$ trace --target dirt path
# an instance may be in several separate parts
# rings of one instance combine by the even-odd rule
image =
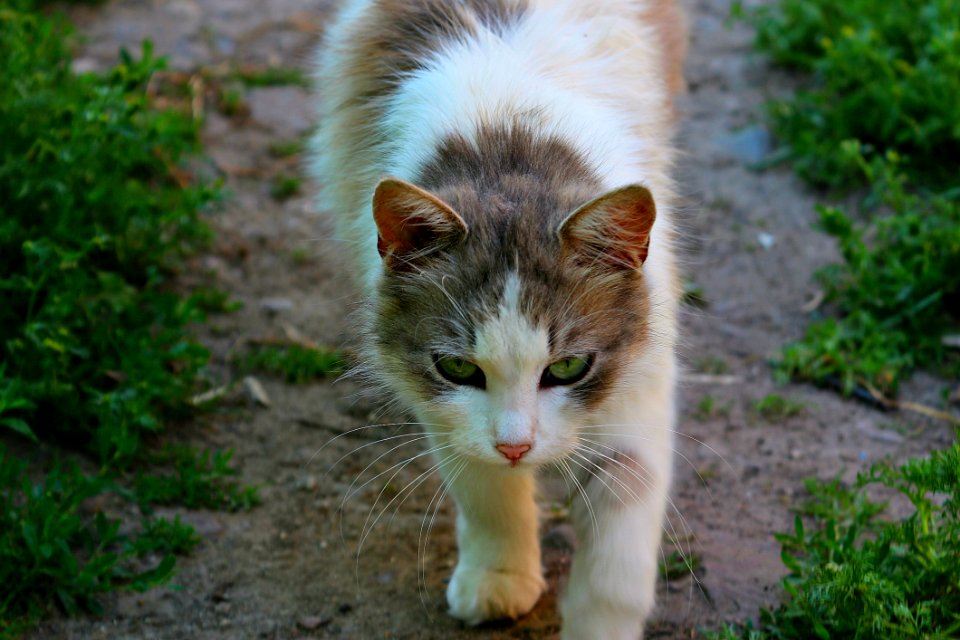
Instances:
[[[930,424],[908,438],[891,427],[910,418],[886,415],[803,385],[775,388],[767,361],[782,343],[800,334],[806,317],[801,307],[816,293],[809,274],[836,255],[829,239],[811,230],[816,198],[785,169],[756,174],[744,166],[771,151],[759,117],[764,97],[787,89],[786,80],[749,55],[749,33],[743,25],[727,29],[728,0],[696,0],[691,6],[693,47],[688,69],[690,92],[683,100],[681,188],[687,197],[684,211],[688,274],[703,290],[708,306],[685,313],[683,357],[689,374],[683,388],[672,526],[702,560],[699,588],[689,575],[661,585],[660,602],[649,637],[691,637],[693,630],[754,615],[759,604],[776,601],[781,565],[772,532],[789,527],[805,476],[852,475],[867,462],[923,452],[952,441],[948,427]],[[551,638],[560,628],[554,603],[571,555],[569,531],[547,493],[544,543],[550,590],[530,616],[512,626],[468,631],[444,615],[443,588],[455,558],[452,511],[448,502],[436,513],[425,554],[417,551],[438,485],[423,457],[396,474],[373,477],[413,454],[415,445],[391,451],[392,442],[376,443],[372,428],[322,446],[338,433],[373,422],[403,422],[404,417],[377,415],[378,404],[347,381],[294,386],[264,378],[270,408],[233,404],[197,425],[193,439],[198,445],[233,448],[245,482],[262,485],[263,505],[248,513],[178,512],[206,538],[191,557],[180,560],[176,587],[109,598],[104,618],[51,621],[37,630],[35,638]],[[228,354],[251,338],[282,334],[291,328],[323,344],[340,345],[351,342],[351,290],[342,277],[327,222],[312,212],[307,190],[281,203],[270,195],[272,176],[298,172],[297,159],[275,158],[270,145],[302,137],[311,125],[308,93],[297,85],[245,89],[246,117],[227,117],[208,105],[204,139],[217,171],[224,175],[231,194],[217,220],[217,248],[192,267],[212,271],[244,307],[236,314],[213,318],[204,340],[214,350],[216,375],[229,379]],[[135,51],[149,37],[175,70],[191,71],[247,64],[303,68],[333,3],[322,0],[119,0],[73,13],[89,41],[77,64],[86,69],[109,67],[121,45]],[[755,401],[774,392],[802,404],[800,415],[769,423],[754,408]],[[357,554],[358,543],[379,495],[379,509],[394,499]],[[906,394],[923,401],[924,381],[909,384]],[[405,500],[399,490],[422,479],[422,485]],[[352,485],[356,493],[338,509]]]

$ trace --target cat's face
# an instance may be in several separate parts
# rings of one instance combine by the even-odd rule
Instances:
[[[578,427],[591,424],[627,381],[627,366],[648,339],[649,300],[640,268],[655,211],[648,190],[630,186],[585,203],[587,188],[562,190],[532,198],[537,185],[516,184],[517,194],[506,192],[485,196],[465,187],[428,193],[406,183],[388,180],[380,184],[374,202],[385,269],[373,335],[385,378],[428,424],[424,430],[443,434],[440,440],[452,453],[502,466],[548,463],[569,455],[577,446]]]

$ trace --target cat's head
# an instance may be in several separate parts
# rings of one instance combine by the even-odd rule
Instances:
[[[544,464],[566,456],[577,447],[577,427],[587,424],[627,385],[630,365],[649,338],[650,298],[642,272],[656,210],[650,192],[640,185],[627,186],[598,196],[596,184],[540,185],[532,176],[505,176],[490,192],[468,183],[428,190],[389,178],[379,183],[373,201],[384,268],[371,336],[383,376],[428,424],[425,430],[444,433],[441,441],[454,453],[497,465]]]

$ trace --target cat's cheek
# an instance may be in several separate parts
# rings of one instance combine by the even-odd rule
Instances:
[[[530,461],[540,464],[547,464],[567,457],[576,449],[578,429],[586,419],[584,412],[570,402],[565,392],[559,391],[540,392],[539,405],[539,413],[541,417],[535,445]]]
[[[419,403],[417,411],[429,431],[440,432],[449,448],[448,453],[490,463],[499,463],[501,459],[492,442],[487,416],[488,410],[478,392],[466,388],[447,393],[428,402]]]

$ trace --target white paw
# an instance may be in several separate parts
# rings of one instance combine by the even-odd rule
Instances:
[[[508,618],[514,619],[530,611],[538,600],[545,586],[545,582],[539,573],[532,574],[509,573],[476,568],[464,568],[458,565],[448,586],[447,593],[450,615],[474,626],[484,621]]]

